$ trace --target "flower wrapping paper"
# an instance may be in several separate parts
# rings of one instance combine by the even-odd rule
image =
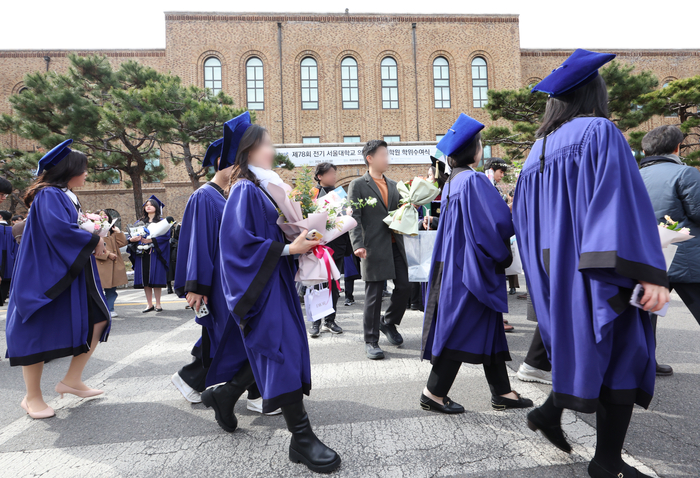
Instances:
[[[433,184],[422,178],[415,177],[410,186],[404,182],[397,183],[397,189],[401,197],[399,208],[389,212],[389,215],[384,218],[384,223],[388,225],[390,229],[400,234],[414,236],[418,234],[419,228],[419,214],[415,207],[430,203],[440,194],[440,189]]]

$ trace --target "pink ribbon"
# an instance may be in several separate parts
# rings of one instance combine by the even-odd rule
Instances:
[[[315,256],[319,259],[323,259],[326,266],[327,271],[328,275],[329,293],[330,293],[330,286],[333,281],[330,263],[330,260],[334,251],[329,247],[322,245],[316,245],[312,250]],[[338,290],[340,290],[340,285],[338,280],[336,280],[336,285]]]

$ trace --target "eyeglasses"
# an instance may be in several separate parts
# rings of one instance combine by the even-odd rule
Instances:
[[[5,200],[8,196],[8,194],[4,193],[0,193],[0,198],[1,198],[0,200]]]

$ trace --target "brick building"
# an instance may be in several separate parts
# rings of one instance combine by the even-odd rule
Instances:
[[[106,55],[114,65],[126,60],[136,60],[157,69],[179,75],[185,83],[221,89],[233,97],[235,104],[256,111],[257,122],[267,127],[276,144],[362,142],[380,137],[392,142],[434,143],[462,111],[487,124],[491,122],[483,109],[488,89],[513,89],[536,82],[561,63],[572,50],[532,50],[520,48],[518,15],[439,15],[198,13],[166,12],[166,41],[164,49],[78,51],[79,55],[95,53]],[[10,112],[8,96],[21,90],[24,74],[47,69],[66,71],[68,51],[36,50],[0,51],[0,112]],[[662,84],[673,79],[700,74],[700,50],[614,50],[620,60],[654,72]],[[157,194],[168,206],[168,213],[179,218],[191,189],[184,167],[168,163],[163,155],[167,176],[161,183],[144,184],[144,195]],[[133,220],[132,193],[121,184],[90,184],[77,192],[86,208],[112,207]],[[425,164],[395,165],[389,175],[396,179],[405,179],[425,172]],[[359,166],[340,166],[341,184],[364,172]],[[32,145],[14,137],[2,137],[4,145],[31,149]],[[674,119],[655,118],[645,128]]]

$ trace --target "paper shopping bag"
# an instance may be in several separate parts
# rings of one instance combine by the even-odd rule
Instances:
[[[314,288],[308,288],[304,298],[306,310],[306,320],[312,322],[322,319],[335,312],[332,306],[332,302],[330,290],[327,288],[323,288],[319,290]]]
[[[406,253],[410,282],[428,282],[429,278],[433,251],[437,235],[437,231],[419,231],[417,235],[413,236],[404,236],[404,245]]]

